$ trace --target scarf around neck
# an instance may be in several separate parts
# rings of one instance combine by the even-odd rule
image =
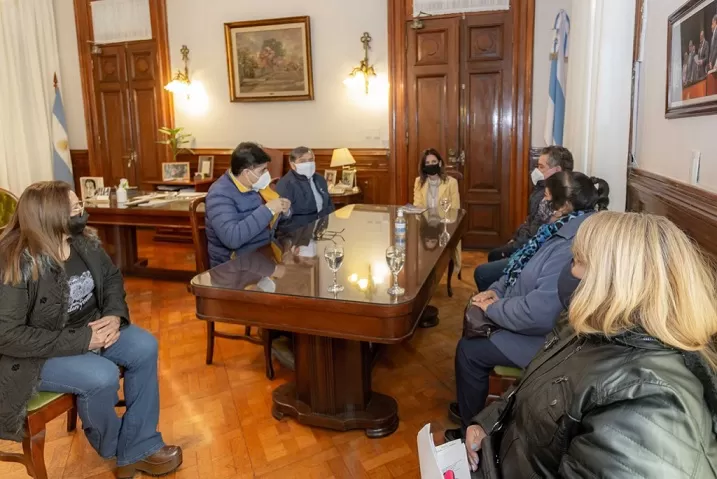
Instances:
[[[573,219],[585,215],[587,211],[576,211],[560,218],[553,223],[547,223],[541,226],[533,237],[521,248],[511,255],[509,262],[504,271],[506,278],[505,283],[507,287],[513,286],[516,282],[524,268],[530,260],[544,244],[554,236],[566,224]]]

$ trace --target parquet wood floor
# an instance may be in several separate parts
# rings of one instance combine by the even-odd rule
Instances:
[[[276,364],[277,378],[272,382],[265,378],[261,346],[217,338],[214,365],[205,366],[205,324],[195,318],[193,297],[188,293],[185,284],[126,278],[127,297],[133,321],[156,335],[160,345],[159,372],[161,403],[160,429],[166,442],[183,446],[185,464],[169,479],[292,478],[366,478],[379,479],[419,477],[416,441],[417,430],[430,421],[433,431],[440,431],[453,426],[446,417],[447,404],[454,398],[454,350],[461,331],[462,310],[474,286],[472,276],[473,267],[486,259],[483,253],[464,253],[464,281],[454,280],[454,297],[449,299],[444,285],[437,291],[432,303],[439,308],[441,321],[436,328],[418,331],[411,341],[388,348],[374,370],[374,390],[392,395],[399,403],[400,427],[392,436],[377,440],[368,439],[361,430],[341,433],[302,426],[289,418],[278,422],[271,417],[271,390],[292,378],[293,373]],[[65,433],[65,418],[59,418],[48,425],[45,457],[50,479],[112,479],[114,462],[101,459],[89,445],[81,431]],[[149,232],[140,234],[141,255],[149,258],[151,264],[194,264],[190,246],[152,242]],[[23,479],[27,477],[22,466],[0,462],[0,479]],[[0,449],[20,451],[18,445],[0,441]]]

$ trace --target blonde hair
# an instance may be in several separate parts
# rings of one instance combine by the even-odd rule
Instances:
[[[581,225],[573,245],[574,261],[586,268],[583,278],[572,299],[569,312],[570,323],[578,334],[602,333],[610,337],[638,326],[663,343],[676,349],[701,353],[713,369],[717,371],[717,351],[715,347],[717,320],[716,280],[710,264],[697,248],[681,230],[666,218],[649,214],[602,212],[593,215]]]

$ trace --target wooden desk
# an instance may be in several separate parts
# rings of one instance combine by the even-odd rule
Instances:
[[[350,192],[342,194],[330,194],[330,197],[336,209],[349,205],[363,203],[363,191],[355,192]]]
[[[316,243],[317,256],[287,262],[282,276],[273,278],[274,292],[263,292],[256,283],[274,271],[276,258],[262,250],[240,254],[237,258],[195,277],[190,284],[196,299],[197,316],[201,319],[295,332],[295,382],[279,386],[273,393],[273,416],[278,419],[288,414],[304,424],[338,430],[363,429],[369,437],[381,437],[393,433],[398,426],[398,404],[392,397],[372,391],[372,344],[393,344],[402,342],[412,336],[422,313],[449,263],[452,253],[465,229],[464,211],[453,211],[454,222],[445,226],[450,238],[441,246],[425,240],[420,216],[409,215],[407,219],[406,266],[399,276],[399,284],[407,290],[403,296],[396,298],[386,294],[391,281],[385,259],[385,249],[392,244],[396,207],[355,205],[353,209],[337,211],[324,220],[327,224],[317,229],[313,222],[305,226],[309,238],[317,231],[322,231]],[[345,246],[344,263],[337,277],[346,290],[335,295],[326,290],[334,279],[323,258],[324,247],[333,243]],[[368,277],[370,270],[375,286],[364,290],[349,281],[350,276]],[[297,233],[295,237],[308,237]]]
[[[209,178],[205,179],[198,180],[180,181],[152,181],[144,182],[155,187],[155,191],[158,186],[166,186],[184,188],[194,188],[196,192],[208,192],[209,188],[216,180],[216,178]]]
[[[129,207],[117,205],[114,193],[109,204],[87,204],[85,209],[89,214],[88,224],[100,230],[104,245],[114,262],[121,270],[123,274],[158,279],[176,281],[190,281],[196,272],[185,270],[177,270],[151,267],[146,259],[142,259],[138,256],[136,232],[138,227],[154,228],[162,227],[191,232],[189,213],[190,200],[180,200],[156,206],[139,206]],[[142,193],[135,192],[131,194],[130,199]]]

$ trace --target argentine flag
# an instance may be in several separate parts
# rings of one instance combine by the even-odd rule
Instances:
[[[547,111],[544,138],[547,145],[562,145],[563,139],[565,111],[566,61],[568,57],[568,41],[570,30],[570,20],[566,10],[560,10],[554,24],[554,37],[550,55],[551,64],[549,86],[549,99]]]
[[[53,168],[53,175],[55,180],[67,182],[74,188],[74,180],[72,172],[71,160],[70,156],[65,114],[62,102],[60,90],[58,86],[56,73],[54,78],[55,96],[52,113],[52,128],[53,150],[52,158]]]

